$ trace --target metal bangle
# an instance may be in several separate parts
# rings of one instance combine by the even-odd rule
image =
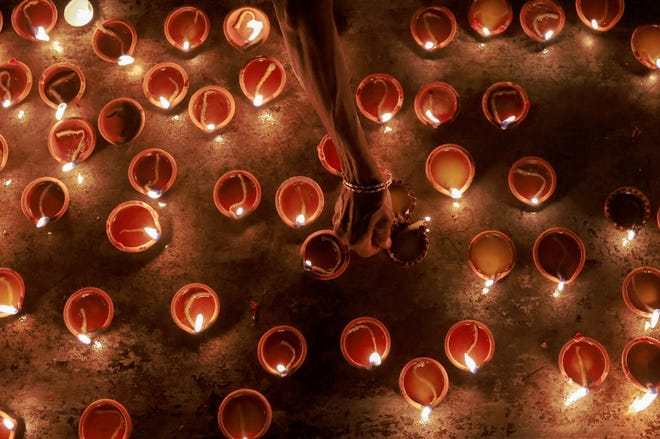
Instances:
[[[359,193],[364,193],[368,194],[377,193],[385,190],[391,185],[392,181],[392,176],[390,172],[386,170],[387,179],[377,184],[371,185],[364,185],[352,183],[346,180],[347,179],[342,179],[342,182],[345,188],[352,192]]]

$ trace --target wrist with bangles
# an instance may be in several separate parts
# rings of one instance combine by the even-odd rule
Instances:
[[[345,177],[342,178],[342,182],[344,187],[348,190],[355,193],[361,194],[372,194],[380,192],[388,189],[392,182],[392,176],[391,172],[387,170],[383,170],[383,172],[387,178],[383,181],[375,184],[367,185],[358,184],[349,182]]]

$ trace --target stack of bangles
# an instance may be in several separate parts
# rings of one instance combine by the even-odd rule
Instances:
[[[342,181],[345,188],[352,192],[360,194],[374,194],[386,190],[391,185],[392,181],[392,177],[391,172],[387,171],[382,172],[388,177],[385,180],[379,183],[371,185],[364,185],[352,183],[343,178]]]

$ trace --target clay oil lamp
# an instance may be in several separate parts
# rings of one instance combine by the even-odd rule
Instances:
[[[223,28],[225,37],[230,44],[237,49],[242,50],[261,44],[267,39],[270,31],[270,22],[266,14],[261,10],[255,7],[245,6],[232,10],[225,18]]]
[[[417,10],[413,15],[410,25],[410,31],[417,44],[421,47],[430,52],[443,48],[453,41],[456,33],[457,27],[455,16],[448,8],[439,6],[428,6]]]
[[[468,19],[471,27],[482,37],[487,38],[504,32],[513,20],[513,10],[508,0],[473,0],[470,5],[468,12]]]
[[[529,110],[530,104],[527,94],[520,85],[510,82],[499,82],[490,86],[483,95],[482,102],[482,109],[485,116],[489,122],[502,130],[504,130],[517,125],[525,119]]]
[[[587,26],[597,31],[605,32],[610,30],[616,25],[623,15],[625,3],[625,0],[576,0],[576,11],[581,21]]]
[[[100,399],[92,403],[84,410],[79,422],[78,433],[79,439],[93,439],[106,438],[111,439],[127,439],[131,436],[132,430],[132,423],[130,415],[124,406],[117,401],[110,399]]]
[[[117,64],[121,66],[132,64],[135,60],[132,56],[137,43],[137,34],[134,28],[129,24],[123,21],[115,19],[111,19],[97,25],[93,37],[93,49],[96,55],[104,61]]]
[[[164,33],[167,40],[170,44],[179,50],[186,52],[196,49],[206,41],[210,31],[210,22],[208,16],[201,10],[192,6],[183,6],[170,12],[166,18],[164,25]]]
[[[158,108],[169,109],[176,107],[186,96],[189,86],[189,79],[187,74],[183,68],[177,64],[169,62],[164,62],[156,65],[149,69],[144,77],[143,84],[143,91],[147,99]]]
[[[131,186],[137,191],[154,199],[160,198],[173,184],[177,175],[177,166],[175,161],[171,154],[161,149],[154,148],[150,148],[140,152],[131,160],[128,171],[128,176]]]
[[[348,363],[353,367],[367,369],[372,369],[380,365],[388,356],[391,346],[391,340],[389,332],[387,328],[383,323],[376,319],[371,317],[361,317],[353,320],[346,325],[341,335],[340,344],[342,354]]]
[[[475,166],[472,158],[468,151],[459,145],[451,144],[445,144],[437,147],[429,154],[426,161],[425,170],[427,179],[437,191],[454,199],[460,199],[465,191],[469,188],[473,180],[475,173]]]
[[[45,227],[48,223],[58,220],[65,214],[69,204],[69,192],[64,183],[57,179],[49,177],[42,177],[34,180],[27,185],[22,194],[21,199],[21,205],[23,213],[30,221],[34,222],[37,228]]]
[[[225,174],[219,178],[215,185],[213,193],[214,202],[218,210],[228,218],[237,219],[243,218],[253,212],[258,206],[261,200],[261,187],[258,181],[254,175],[244,170],[233,170]]]
[[[530,157],[522,158],[515,162],[510,169],[508,175],[508,185],[510,190],[515,197],[522,202],[531,207],[538,207],[548,200],[553,193],[556,187],[556,175],[551,165],[546,161],[538,157]]]
[[[459,107],[458,95],[454,88],[448,84],[441,82],[433,82],[422,87],[417,94],[414,101],[414,106],[417,117],[421,122],[434,128],[451,121],[456,117]]]
[[[51,129],[48,136],[48,148],[50,153],[58,162],[63,164],[62,169],[65,173],[71,170],[78,164],[86,160],[93,153],[96,143],[96,132],[92,124],[87,120],[80,118],[67,118],[57,122]]]
[[[439,362],[434,359],[427,357],[420,357],[412,360],[405,364],[400,373],[399,378],[399,388],[402,395],[407,402],[412,406],[421,410],[420,422],[424,423],[428,421],[433,408],[437,407],[447,394],[449,386],[449,382],[446,370]]]
[[[325,134],[317,146],[317,151],[318,157],[322,165],[326,170],[334,175],[341,176],[342,172],[341,161],[336,146],[328,134]]]
[[[630,412],[638,412],[644,410],[654,401],[658,394],[658,389],[660,386],[660,341],[654,338],[642,336],[631,340],[625,347],[622,354],[622,365],[623,371],[627,379],[637,388],[647,393],[642,397],[636,398],[630,407]]]
[[[184,286],[176,292],[171,301],[170,309],[172,318],[176,325],[183,330],[191,334],[197,334],[209,328],[218,318],[220,311],[220,301],[216,292],[210,287],[201,283],[192,283]]]
[[[56,110],[55,119],[61,120],[67,107],[77,104],[84,94],[86,83],[85,76],[78,66],[70,63],[63,62],[50,65],[43,73],[40,78],[38,86],[40,96],[45,103]]]
[[[290,326],[282,325],[273,327],[263,334],[259,341],[257,349],[258,357],[259,362],[265,371],[271,374],[282,377],[290,375],[296,371],[302,364],[306,358],[307,346],[305,339],[301,332]]]
[[[570,283],[575,280],[581,271],[586,260],[586,252],[584,244],[577,234],[567,228],[559,227],[553,227],[542,232],[536,240],[533,247],[533,257],[536,267],[543,276],[558,283],[552,295],[557,298],[564,289],[566,284]]]
[[[636,28],[631,37],[631,49],[636,59],[646,67],[653,70],[660,69],[660,25],[643,25]]]
[[[0,171],[5,167],[8,159],[9,149],[9,147],[8,143],[5,138],[1,135],[0,136]]]
[[[336,278],[343,274],[349,265],[350,251],[348,245],[338,238],[336,234],[331,230],[320,230],[313,233],[307,237],[301,246],[300,253],[301,261],[303,270],[309,273],[318,279],[323,280],[328,280]]]
[[[409,220],[413,213],[416,206],[416,202],[417,200],[415,192],[411,185],[399,179],[394,179],[388,188],[390,195],[395,218],[402,221]]]
[[[401,109],[403,102],[403,89],[399,81],[390,75],[382,73],[376,73],[368,76],[361,81],[357,88],[356,95],[357,105],[361,113],[368,119],[380,124],[387,123]]]
[[[28,95],[32,86],[33,78],[31,71],[25,64],[12,57],[9,61],[0,65],[0,101],[3,108],[8,108],[24,100]]]
[[[22,277],[15,271],[9,268],[4,267],[0,267],[0,318],[11,316],[19,313],[22,308],[23,300],[24,302],[25,286]]]
[[[610,366],[610,360],[606,350],[599,342],[593,339],[577,334],[574,338],[567,342],[562,348],[559,354],[558,364],[560,372],[566,381],[571,385],[577,387],[577,390],[570,394],[566,400],[564,405],[569,406],[588,394],[592,388],[602,384],[609,372]]]
[[[464,320],[453,325],[446,334],[444,344],[445,353],[453,365],[462,370],[476,374],[479,369],[491,360],[495,349],[495,342],[492,333],[487,326],[480,322],[473,320]]]
[[[117,98],[107,103],[101,110],[98,117],[98,128],[103,138],[111,144],[116,145],[126,143],[134,139],[143,131],[145,123],[145,114],[141,105],[135,100],[131,98]]]
[[[225,88],[214,85],[209,85],[201,88],[194,93],[189,101],[188,110],[189,115],[194,125],[206,132],[213,132],[227,125],[233,118],[235,111],[235,102],[231,93]]]
[[[94,10],[92,4],[87,0],[70,0],[64,8],[64,20],[70,25],[74,27],[79,27],[84,26],[93,20]]]
[[[652,267],[644,266],[632,270],[625,278],[623,282],[622,291],[623,298],[626,305],[632,312],[650,320],[645,322],[645,330],[654,329],[657,325],[660,318],[660,270]]]
[[[232,392],[225,397],[221,403],[218,410],[218,423],[221,431],[227,438],[234,439],[254,439],[262,437],[269,429],[272,419],[272,411],[268,400],[260,393],[251,389],[239,389]]]
[[[538,42],[544,43],[558,36],[564,28],[565,22],[565,13],[562,7],[554,0],[530,0],[524,4],[520,12],[520,22],[523,30],[526,35]]]
[[[482,290],[482,294],[487,294],[495,283],[510,273],[515,264],[515,248],[511,239],[505,233],[495,230],[487,230],[478,234],[471,240],[468,250],[468,262],[473,271],[480,277],[485,280],[485,286]]]
[[[16,435],[16,431],[18,427],[18,421],[5,412],[0,409],[0,418],[2,421],[0,424],[0,439],[15,439]]]
[[[84,344],[90,344],[94,336],[100,332],[106,330],[111,324],[114,314],[114,306],[110,296],[104,291],[100,289],[92,287],[88,287],[77,290],[69,297],[64,307],[63,316],[65,324],[68,330]]]
[[[279,186],[275,196],[275,203],[277,211],[281,219],[289,226],[295,228],[301,227],[309,224],[315,221],[320,215],[323,209],[324,203],[324,197],[323,192],[318,184],[310,178],[302,176],[294,176],[286,180]]]
[[[13,29],[20,37],[33,41],[50,41],[49,34],[55,26],[58,16],[57,8],[53,2],[49,0],[24,0],[13,9],[11,19]]]
[[[255,107],[259,107],[275,98],[279,96],[283,89],[286,82],[286,76],[285,71],[281,63],[277,60],[271,57],[257,57],[246,64],[241,70],[239,76],[239,84],[245,96],[252,102]]]
[[[610,193],[607,198],[604,207],[605,215],[613,224],[616,229],[623,232],[625,236],[622,241],[623,246],[627,246],[644,226],[650,218],[650,203],[648,199],[642,192],[635,188],[629,187],[621,187]]]
[[[1,12],[0,15],[0,31],[1,33],[4,24],[4,20]]]
[[[430,244],[428,234],[430,231],[429,227],[430,217],[424,217],[423,219],[412,223],[407,220],[401,221],[397,221],[393,224],[390,237],[391,239],[391,244],[390,248],[386,249],[386,254],[390,260],[397,263],[408,267],[415,265],[423,260],[428,253]]]
[[[116,206],[108,217],[106,224],[106,233],[111,244],[118,249],[124,252],[131,253],[141,252],[146,250],[153,246],[160,239],[161,233],[161,227],[159,221],[157,212],[149,205],[141,201],[127,201]]]

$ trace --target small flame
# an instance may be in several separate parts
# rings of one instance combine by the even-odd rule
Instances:
[[[454,201],[452,204],[454,208],[458,208],[460,207],[460,203],[458,201]]]
[[[436,125],[440,125],[442,123],[441,120],[436,117],[430,109],[427,109],[425,112],[426,117],[434,124]]]
[[[305,266],[309,268],[312,268],[313,264],[311,260],[305,260],[304,263]]]
[[[190,45],[189,41],[184,41],[182,46],[184,51],[189,51],[190,49]]]
[[[25,114],[25,111],[24,110],[20,110],[17,115],[17,119],[22,120]]]
[[[38,228],[42,228],[43,227],[50,222],[50,218],[46,216],[40,217],[36,224],[37,229]]]
[[[78,184],[82,184],[84,180],[84,176],[83,178],[82,174],[78,173],[77,180]]]
[[[61,54],[62,52],[63,54],[63,46],[56,40],[57,41],[53,41],[53,47],[55,50],[56,51]]]
[[[65,111],[66,111],[67,107],[67,104],[65,103],[60,103],[57,108],[55,115],[56,120],[58,120],[58,121],[62,119]]]
[[[648,391],[642,398],[635,398],[629,409],[631,413],[636,413],[641,411],[647,408],[656,398],[658,394],[658,390],[654,387],[651,387]]]
[[[490,30],[488,28],[484,27],[482,30],[482,31],[485,36],[489,36],[490,34]]]
[[[286,367],[285,366],[281,364],[277,364],[276,369],[282,376],[284,376],[286,375],[288,371]]]
[[[123,66],[129,65],[133,63],[135,60],[132,56],[128,55],[125,54],[120,56],[117,61],[118,65]]]
[[[471,373],[476,374],[478,370],[476,363],[469,354],[465,353],[464,356],[465,365],[467,366]]]
[[[199,332],[203,329],[204,319],[202,314],[200,312],[196,317],[194,326],[194,330],[195,332]]]
[[[0,305],[0,313],[8,314],[10,315],[14,315],[18,313],[19,312],[18,308],[15,307],[10,305]]]
[[[67,163],[62,166],[62,171],[64,172],[68,172],[75,168],[77,166],[77,162],[73,161]]]
[[[509,125],[510,124],[516,120],[516,116],[512,115],[503,120],[501,124],[502,129],[506,129]]]
[[[382,359],[379,353],[375,352],[373,352],[369,357],[369,361],[371,366],[373,367],[381,365]]]
[[[380,115],[379,118],[382,123],[385,123],[392,119],[392,115],[393,117],[392,113],[388,112]]]
[[[598,29],[599,27],[598,21],[594,19],[591,20],[591,25],[593,29]]]
[[[645,322],[645,330],[653,329],[657,326],[658,322],[660,319],[660,309],[655,309],[653,312],[649,322]]]
[[[532,204],[537,205],[539,204],[539,199],[536,197],[534,197],[530,200]]]
[[[156,228],[150,227],[144,227],[144,232],[153,239],[157,240],[160,238],[160,234],[158,230]]]
[[[553,297],[559,297],[561,292],[564,290],[565,282],[563,279],[559,281],[556,288],[553,293]]]
[[[162,191],[162,190],[155,189],[151,189],[147,192],[147,196],[148,196],[153,199],[157,199],[161,197],[163,192]]]
[[[211,131],[215,130],[216,126],[215,124],[207,124],[206,127],[208,131]]]
[[[11,104],[11,100],[6,98],[5,98],[2,103],[3,108],[8,108]]]
[[[77,336],[80,341],[85,344],[91,344],[91,338],[87,335],[82,333]]]
[[[248,22],[247,22],[246,26],[251,28],[252,32],[250,36],[246,39],[250,42],[251,42],[258,38],[264,25],[261,21],[253,19],[252,19]]]
[[[258,107],[262,105],[264,100],[263,96],[261,94],[257,94],[254,98],[253,101],[253,105],[256,107]]]
[[[462,192],[458,189],[454,188],[451,188],[450,191],[450,196],[454,199],[460,199],[462,196]]]
[[[424,44],[424,48],[427,50],[432,50],[436,46],[433,42],[429,41],[428,41]]]
[[[543,36],[546,41],[550,39],[554,36],[554,32],[553,30],[549,30]]]
[[[422,410],[421,412],[420,419],[420,423],[424,424],[424,423],[428,422],[430,414],[431,414],[432,410],[433,409],[429,406],[425,406]]]
[[[14,430],[16,425],[15,424],[11,419],[5,417],[4,419],[3,417],[3,423],[7,430],[13,431]]]
[[[485,282],[485,286],[482,290],[482,294],[488,294],[490,290],[490,286],[491,288],[494,284],[496,282],[492,279],[487,279]]]
[[[159,98],[159,102],[162,108],[163,107],[165,109],[169,109],[171,105],[170,101],[164,97],[162,96],[160,97]]]
[[[4,186],[10,186],[12,182],[12,179],[7,179],[4,184],[6,185]]]
[[[50,41],[50,37],[49,36],[46,32],[44,27],[38,25],[35,29],[35,37],[37,40],[44,41]]]
[[[299,226],[303,225],[305,223],[306,219],[304,215],[303,214],[299,214],[296,218],[295,223]]]
[[[660,58],[658,58],[657,60],[656,58],[655,64],[656,68],[660,69]]]
[[[581,387],[574,392],[567,398],[565,402],[565,406],[569,406],[576,402],[578,400],[584,397],[589,394],[589,388],[587,387]]]
[[[633,230],[629,230],[627,233],[627,239],[630,241],[634,239],[636,235],[636,232]]]
[[[244,209],[242,207],[238,207],[235,211],[236,216],[240,216],[244,213]]]

